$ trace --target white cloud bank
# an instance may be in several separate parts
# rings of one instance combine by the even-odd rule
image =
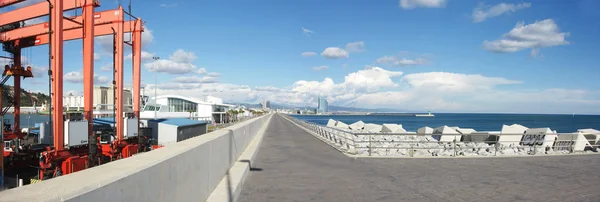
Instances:
[[[569,33],[561,32],[557,24],[551,19],[547,19],[542,21],[537,21],[534,23],[526,25],[522,22],[517,23],[514,28],[497,40],[491,41],[483,41],[483,47],[489,51],[502,53],[515,52],[525,49],[532,49],[532,53],[538,54],[540,48],[570,44],[566,39],[569,35]]]
[[[500,15],[505,14],[513,13],[517,11],[523,9],[531,7],[531,3],[528,3],[524,2],[526,3],[515,4],[511,4],[501,3],[494,6],[485,5],[481,3],[474,9],[472,14],[473,22],[477,23],[485,21],[488,18],[500,16]]]
[[[191,79],[194,83],[179,79],[174,80],[168,83],[159,84],[157,90],[159,94],[175,94],[185,96],[198,97],[209,94],[221,97],[228,101],[256,103],[266,99],[274,102],[302,106],[309,105],[316,106],[317,96],[325,96],[331,105],[360,107],[365,108],[394,108],[398,109],[445,112],[507,112],[530,113],[600,113],[600,92],[577,89],[541,89],[536,91],[522,90],[518,86],[523,82],[505,78],[488,76],[476,74],[465,74],[445,72],[428,72],[408,74],[398,71],[391,71],[378,67],[369,67],[350,73],[344,77],[343,81],[337,83],[331,78],[325,78],[321,81],[299,80],[284,88],[279,88],[271,86],[263,86],[253,87],[242,85],[219,83],[205,83],[199,82],[201,78],[195,78]],[[154,92],[154,85],[148,84],[149,92]]]

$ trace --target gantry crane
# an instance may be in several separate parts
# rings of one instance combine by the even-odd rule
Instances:
[[[131,44],[133,48],[134,108],[136,116],[139,116],[139,99],[141,59],[141,34],[143,30],[142,21],[138,18],[133,21],[124,22],[123,13],[127,14],[119,5],[118,9],[94,13],[94,7],[99,6],[99,2],[95,0],[48,0],[48,2],[43,2],[0,14],[0,26],[50,14],[50,22],[0,32],[0,41],[14,44],[18,49],[45,44],[50,44],[50,73],[52,77],[52,127],[54,147],[50,148],[40,154],[40,179],[73,172],[86,168],[94,163],[98,156],[87,152],[97,147],[103,150],[102,154],[114,157],[127,157],[137,151],[137,139],[131,140],[124,137],[123,132],[123,74],[123,35],[127,32],[133,32]],[[65,40],[83,39],[84,75],[84,117],[88,124],[87,131],[80,131],[87,134],[91,143],[95,143],[98,138],[92,134],[93,104],[93,42],[94,36],[99,36],[113,34],[115,38],[115,73],[117,93],[116,100],[117,117],[115,126],[117,139],[109,143],[110,147],[102,145],[89,145],[85,147],[72,147],[65,145],[63,109],[62,101],[63,91],[62,45]],[[80,7],[83,11],[82,16],[71,18],[62,17],[64,11]],[[0,0],[0,5],[7,5],[13,1]]]

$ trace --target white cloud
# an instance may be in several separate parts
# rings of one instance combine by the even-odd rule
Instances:
[[[435,8],[444,7],[447,1],[445,0],[400,0],[399,2],[399,6],[404,9],[413,9],[418,7]]]
[[[197,71],[195,72],[198,74],[203,74],[207,73],[207,70],[205,68],[201,68]]]
[[[0,57],[0,65],[1,65],[3,69],[5,65],[13,64],[13,59],[3,58]],[[24,56],[21,56],[21,64],[24,65],[30,64],[28,58]]]
[[[417,73],[404,76],[401,80],[408,83],[412,88],[426,88],[432,91],[448,93],[453,92],[457,93],[460,92],[480,90],[488,90],[498,85],[517,84],[521,83],[521,82],[498,77],[487,77],[477,74],[463,74],[444,72],[428,72],[426,73]]]
[[[398,57],[392,56],[384,56],[375,60],[376,63],[385,64],[389,64],[397,66],[402,66],[417,65],[421,65],[426,64],[429,62],[427,60],[423,58],[409,59],[404,58],[400,59]]]
[[[83,83],[83,76],[81,72],[77,71],[72,71],[74,72],[68,72],[68,73],[64,75],[64,80],[68,82],[75,83]]]
[[[218,78],[217,77],[207,76],[202,77],[192,76],[184,76],[182,77],[175,77],[177,78],[173,79],[173,82],[180,83],[216,83],[218,82]]]
[[[366,69],[351,73],[345,77],[344,87],[348,88],[353,89],[357,91],[366,91],[371,92],[376,91],[384,87],[394,87],[398,85],[392,81],[392,78],[401,76],[404,72],[396,71],[389,71],[379,67],[372,67]]]
[[[257,91],[275,92],[281,92],[282,90],[282,89],[271,86],[267,86],[263,87],[257,86],[259,87],[255,87],[254,90]]]
[[[506,13],[514,13],[515,11],[531,7],[531,3],[510,4],[502,3],[498,4],[494,6],[485,5],[481,2],[473,11],[472,15],[473,21],[474,22],[476,23],[481,22],[487,19],[488,18],[499,16]]]
[[[515,27],[509,32],[503,35],[501,39],[490,41],[484,41],[483,45],[486,50],[494,52],[516,52],[525,49],[537,49],[545,47],[564,45],[569,44],[569,42],[565,40],[569,33],[561,32],[557,24],[551,19],[547,19],[542,21],[537,21],[534,23],[526,25],[522,22],[517,23]]]
[[[74,71],[66,73],[63,78],[65,80],[64,81],[72,83],[83,83],[83,75],[81,71]],[[99,84],[108,84],[111,80],[111,79],[105,76],[102,76],[94,74],[94,85]]]
[[[170,59],[174,61],[174,62],[183,63],[190,63],[197,59],[197,58],[193,52],[187,52],[181,49],[177,49],[171,56]]]
[[[219,77],[222,75],[220,73],[214,72],[210,72],[206,74],[206,76],[213,77]]]
[[[148,71],[153,72],[162,72],[172,74],[184,74],[192,72],[197,67],[193,64],[189,63],[178,63],[171,60],[161,59],[154,62],[144,64],[144,65]]]
[[[175,3],[171,3],[173,4],[161,4],[158,6],[166,8],[176,7],[178,5]]]
[[[193,52],[187,52],[181,49],[179,49],[171,55],[169,59],[160,59],[153,62],[144,64],[147,70],[153,72],[162,72],[172,74],[184,74],[192,72],[197,69],[196,65],[191,63],[197,58]]]
[[[158,87],[158,94],[173,94],[191,97],[199,97],[209,94],[220,97],[227,101],[254,103],[265,100],[299,106],[316,106],[317,96],[325,97],[331,105],[367,108],[391,108],[415,111],[452,112],[508,112],[531,113],[600,113],[600,92],[596,92],[577,89],[544,89],[533,91],[522,90],[520,81],[499,77],[487,76],[476,74],[467,74],[444,72],[426,72],[403,75],[403,72],[391,71],[376,67],[368,67],[365,69],[350,73],[342,81],[337,83],[331,78],[325,78],[321,81],[301,80],[294,82],[291,86],[283,88],[271,86],[263,86],[251,87],[243,85],[220,83],[166,83],[156,86],[148,84],[148,92],[154,92],[154,87]],[[190,78],[191,82],[197,82],[200,78]]]
[[[101,36],[95,37],[96,44],[98,44],[104,52],[112,55],[113,53],[113,36],[111,35],[104,35],[106,36]],[[152,43],[154,39],[153,32],[152,30],[145,26],[144,25],[144,30],[142,33],[142,49],[144,49],[148,44]],[[131,33],[125,33],[124,36],[124,41],[131,41]],[[131,52],[131,46],[127,45],[124,45],[124,53]]]
[[[305,35],[309,36],[315,33],[313,32],[315,31],[310,30],[306,28],[302,27],[301,30],[302,28],[302,33]]]
[[[142,62],[148,62],[152,60],[154,56],[154,54],[144,51],[142,51],[141,54],[141,58]],[[125,56],[125,60],[132,60],[133,54],[131,53]]]
[[[34,76],[34,78],[44,78],[48,73],[48,67],[42,67],[32,66],[32,72]]]
[[[364,51],[364,49],[365,43],[363,41],[360,41],[356,42],[352,42],[347,44],[345,48],[347,51],[352,53],[355,52],[360,52]]]
[[[322,66],[313,67],[312,69],[316,71],[325,70],[329,68],[329,67],[324,65]]]
[[[100,70],[103,71],[107,72],[111,72],[113,71],[113,67],[112,64],[107,64],[102,66],[101,65]]]
[[[347,58],[349,57],[349,53],[345,50],[337,47],[327,47],[320,55],[328,59],[334,59]]]
[[[101,59],[101,58],[100,54],[96,53],[94,53],[93,58],[94,56],[94,60],[96,60],[96,61]]]
[[[301,55],[301,56],[305,57],[309,57],[314,56],[317,54],[314,52],[303,52]]]
[[[94,85],[98,85],[107,84],[112,81],[111,80],[111,79],[105,76],[94,75]]]

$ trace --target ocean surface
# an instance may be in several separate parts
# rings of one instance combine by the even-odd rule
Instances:
[[[515,123],[523,125],[529,128],[535,128],[548,127],[561,133],[575,132],[577,129],[592,128],[600,130],[600,115],[545,115],[523,114],[465,114],[443,113],[436,113],[434,117],[395,116],[378,116],[356,115],[332,115],[328,116],[318,115],[291,115],[295,118],[323,125],[326,125],[329,119],[338,120],[348,124],[361,120],[366,123],[382,124],[387,123],[402,124],[403,128],[408,131],[415,131],[419,128],[426,126],[434,128],[445,125],[450,126],[457,126],[463,128],[472,128],[478,131],[500,131],[503,124],[510,125]]]
[[[21,122],[20,123],[22,128],[34,127],[36,123],[47,122],[49,121],[49,117],[48,115],[30,114],[21,114],[20,118]],[[14,123],[14,115],[12,114],[6,114],[3,118],[8,121],[5,122]]]

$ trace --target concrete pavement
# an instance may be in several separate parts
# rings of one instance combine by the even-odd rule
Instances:
[[[363,158],[355,159],[345,156],[278,115],[274,115],[268,127],[257,158],[252,165],[253,169],[245,182],[239,201],[368,201],[600,201],[600,176],[597,171],[600,166],[600,155],[562,156],[515,158],[408,159],[385,159]]]

